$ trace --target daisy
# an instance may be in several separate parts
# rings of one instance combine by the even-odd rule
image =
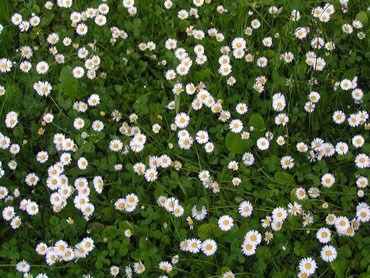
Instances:
[[[39,208],[36,202],[30,201],[32,202],[28,202],[26,210],[29,215],[35,215],[39,212]]]
[[[83,119],[81,118],[76,118],[73,123],[74,127],[78,130],[82,129],[84,127],[85,123]]]
[[[242,217],[249,217],[251,216],[253,211],[253,207],[251,203],[248,201],[243,201],[239,206],[239,212]]]
[[[184,249],[185,250],[195,254],[198,253],[201,249],[202,244],[200,240],[196,239],[192,239],[187,242],[188,247]],[[186,243],[181,246],[183,247],[187,246],[186,245]]]
[[[186,113],[180,112],[182,113],[177,114],[175,118],[175,123],[178,128],[185,128],[189,123],[190,118],[189,117]]]
[[[199,221],[202,221],[207,215],[207,210],[205,206],[203,206],[199,209],[201,210],[197,210],[197,207],[195,206],[193,206],[192,211],[192,217]]]
[[[82,23],[81,23],[77,25],[76,30],[77,34],[81,36],[83,36],[87,34],[88,29],[87,25],[86,25]]]
[[[225,76],[229,75],[232,71],[232,66],[229,64],[222,64],[219,69],[219,73],[223,76]]]
[[[302,212],[302,206],[299,204],[295,202],[293,204],[291,203],[288,204],[288,213],[294,216],[300,215]]]
[[[358,177],[356,181],[356,185],[360,188],[364,188],[368,186],[368,178],[360,176],[361,177]]]
[[[331,262],[335,260],[337,256],[337,252],[335,248],[333,246],[329,245],[325,245],[321,250],[320,254],[322,259],[326,262]]]
[[[334,225],[336,222],[336,216],[333,214],[328,214],[326,217],[325,222],[326,220],[326,224],[330,225]]]
[[[241,184],[241,179],[236,177],[232,179],[232,182],[234,186],[239,186],[240,182]]]
[[[341,216],[337,217],[336,216],[335,222],[335,226],[338,232],[342,233],[346,231],[350,226],[350,223],[347,217]]]
[[[321,178],[321,183],[324,187],[329,188],[335,183],[335,177],[330,173],[326,173],[328,174],[324,174]]]
[[[134,272],[138,274],[140,274],[144,272],[146,268],[145,268],[144,264],[140,261],[135,263],[134,264]]]
[[[340,155],[345,155],[348,151],[348,146],[347,144],[343,142],[340,142],[336,144],[335,148],[336,152]]]
[[[201,130],[196,133],[196,139],[199,144],[203,144],[208,142],[209,139],[208,132],[203,130]]]
[[[84,76],[85,72],[85,70],[81,67],[78,66],[74,68],[72,72],[74,77],[78,79],[82,78]]]
[[[3,58],[1,59],[0,60],[0,72],[2,73],[6,73],[11,71],[12,66],[12,62],[10,60]]]
[[[248,110],[248,108],[246,104],[244,103],[239,103],[236,107],[236,109],[237,113],[242,115],[245,114]]]
[[[202,242],[201,248],[204,254],[208,256],[209,256],[213,255],[216,251],[217,249],[217,245],[215,241],[211,239],[208,239]]]
[[[294,159],[290,156],[285,156],[283,157],[282,157],[281,161],[281,165],[283,169],[290,169],[294,167],[294,162],[293,164]]]
[[[361,207],[356,210],[356,216],[358,220],[358,221],[363,222],[369,222],[370,218],[370,211],[369,207],[365,206],[367,207]]]
[[[321,228],[317,231],[316,236],[316,238],[321,242],[319,243],[324,243],[324,244],[328,243],[331,239],[331,233],[329,229],[327,228]]]
[[[301,187],[297,189],[295,194],[298,199],[301,200],[305,199],[306,197],[306,192],[304,188]]]
[[[258,29],[260,26],[261,25],[259,20],[257,19],[255,19],[251,21],[251,27],[254,29]]]
[[[16,267],[17,271],[22,272],[24,273],[29,272],[30,268],[30,265],[24,260],[19,262],[16,265]]]
[[[232,228],[234,224],[233,223],[233,218],[227,215],[223,215],[225,216],[220,217],[218,221],[218,225],[220,229],[224,231],[228,231]]]
[[[3,209],[2,213],[4,220],[8,221],[12,220],[15,216],[15,214],[14,207],[10,206],[8,206]]]
[[[275,208],[272,212],[272,218],[276,221],[284,221],[286,219],[287,215],[287,211],[282,207],[279,207]]]
[[[37,161],[41,163],[45,163],[48,159],[48,153],[44,151],[40,151],[42,152],[37,153],[36,157]]]
[[[245,241],[253,245],[257,245],[256,246],[261,243],[262,238],[261,234],[258,231],[252,230],[248,232],[247,233],[244,238]]]
[[[172,270],[173,269],[172,264],[166,261],[163,261],[159,263],[159,268],[167,273],[170,273]]]
[[[350,90],[352,85],[352,82],[350,80],[346,79],[345,79],[340,82],[340,86],[342,89],[343,90]]]
[[[244,241],[242,245],[241,246],[242,251],[244,255],[249,256],[251,256],[255,254],[256,252],[257,245],[254,245],[247,241]]]
[[[264,240],[265,240],[268,245],[273,238],[273,234],[270,232],[265,232],[265,235]]]
[[[109,147],[109,149],[112,151],[118,152],[118,151],[122,150],[123,144],[119,139],[114,139],[110,142]]]
[[[308,275],[311,275],[315,273],[317,266],[315,260],[310,257],[306,257],[308,258],[304,258],[300,261],[299,266],[300,272],[302,272]]]
[[[152,182],[156,180],[157,178],[158,172],[154,169],[156,168],[150,168],[146,170],[144,176],[145,174],[145,178],[148,182]]]
[[[257,142],[257,146],[259,150],[267,150],[269,147],[269,141],[264,137],[262,137],[258,139]]]
[[[370,164],[370,160],[369,158],[366,154],[362,153],[358,155],[355,158],[355,162],[357,167],[362,169],[367,168],[368,168]]]
[[[365,141],[365,140],[361,135],[357,135],[353,137],[352,140],[352,145],[356,148],[360,148],[364,145]]]

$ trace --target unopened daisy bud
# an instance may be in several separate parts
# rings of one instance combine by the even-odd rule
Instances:
[[[46,126],[46,122],[44,121],[42,121],[41,124],[42,126]]]
[[[107,239],[109,238],[105,237],[101,240],[105,243],[109,240]]]
[[[166,229],[168,226],[169,225],[165,222],[163,223],[163,227]]]
[[[357,193],[358,197],[360,198],[364,197],[364,191],[363,190],[359,190]]]
[[[14,197],[16,198],[20,196],[20,192],[18,188],[16,188],[13,193]]]
[[[42,128],[41,127],[38,131],[38,133],[40,136],[44,134],[44,129]]]
[[[330,205],[326,202],[322,204],[322,208],[324,209],[327,209],[329,206]]]
[[[105,116],[105,112],[104,111],[100,111],[100,115],[103,116]]]
[[[177,255],[175,255],[172,259],[172,261],[171,259],[172,264],[177,264],[179,260],[179,256]]]

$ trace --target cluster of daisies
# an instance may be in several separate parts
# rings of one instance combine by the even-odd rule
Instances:
[[[164,273],[162,274],[164,275],[160,275],[159,278],[167,278],[169,277],[165,274],[169,274],[172,271],[174,267],[173,266],[177,264],[179,261],[179,257],[180,256],[176,255],[172,257],[171,262],[167,261],[161,261],[158,265],[159,270]],[[125,277],[129,278],[133,278],[133,273],[138,274],[142,274],[146,269],[145,265],[140,261],[135,263],[134,263],[132,268],[130,265],[125,266],[124,270],[125,276]],[[115,265],[110,267],[110,273],[113,277],[117,277],[119,275],[120,271],[120,267]]]
[[[55,242],[54,246],[48,246],[44,242],[39,243],[36,247],[36,251],[39,255],[44,256],[48,265],[53,265],[58,262],[69,262],[73,260],[84,258],[95,248],[94,241],[91,237],[87,237],[73,247],[69,246],[68,243],[62,240]]]
[[[245,123],[252,109],[243,100],[232,107],[222,99],[215,98],[202,80],[197,85],[189,81],[188,75],[208,66],[210,58],[215,52],[219,66],[211,73],[230,87],[246,80],[236,80],[239,63],[244,63],[247,68],[256,66],[259,73],[251,78],[253,82],[251,88],[261,96],[268,94],[267,85],[270,65],[277,62],[289,67],[297,63],[307,64],[314,75],[327,70],[327,61],[323,58],[333,55],[338,47],[328,36],[310,26],[303,26],[301,10],[289,11],[288,20],[293,22],[294,30],[289,31],[292,38],[302,46],[306,41],[309,48],[302,50],[303,56],[286,49],[277,54],[277,61],[272,61],[268,51],[276,52],[280,33],[264,34],[257,39],[269,16],[278,19],[284,8],[273,6],[269,7],[267,18],[256,18],[255,3],[246,16],[246,28],[234,38],[226,35],[214,26],[208,29],[201,25],[199,30],[190,24],[183,30],[189,38],[190,47],[173,35],[160,41],[155,39],[135,42],[140,52],[156,58],[157,51],[163,48],[168,56],[175,55],[173,61],[162,60],[157,66],[168,66],[163,75],[172,92],[169,97],[173,97],[166,107],[170,113],[176,112],[168,126],[177,141],[178,148],[189,153],[200,146],[207,156],[213,156],[216,146],[206,127],[194,129],[194,113],[206,113],[210,111],[225,126],[225,130],[245,140],[250,139],[258,129]],[[9,223],[12,229],[18,229],[22,223],[22,211],[33,217],[39,213],[39,204],[31,199],[20,197],[19,207],[13,203],[27,189],[34,193],[45,183],[50,193],[50,203],[54,213],[62,212],[71,196],[75,208],[81,212],[87,222],[92,218],[95,210],[92,190],[101,195],[104,188],[103,176],[86,177],[83,172],[90,167],[88,158],[75,154],[88,138],[104,130],[107,125],[116,125],[118,132],[110,137],[106,150],[121,155],[128,155],[131,151],[140,162],[133,163],[133,171],[148,183],[155,183],[166,168],[180,172],[183,163],[166,154],[139,156],[153,136],[161,136],[161,130],[167,127],[155,122],[151,127],[151,135],[139,125],[139,115],[132,113],[125,122],[121,111],[113,110],[107,123],[97,117],[91,121],[91,130],[87,125],[90,121],[89,110],[97,108],[101,101],[99,93],[93,93],[85,100],[77,100],[72,108],[80,114],[73,119],[73,134],[53,133],[52,150],[40,150],[34,155],[38,164],[50,163],[52,157],[57,156],[59,160],[48,165],[47,173],[26,172],[24,181],[28,187],[11,191],[6,186],[0,185],[0,201],[7,203],[13,202],[2,209],[2,218]],[[53,89],[50,72],[73,59],[71,71],[74,78],[80,80],[86,77],[89,83],[96,79],[110,77],[106,72],[97,73],[104,64],[104,56],[99,56],[102,42],[90,41],[90,37],[98,28],[110,25],[109,12],[113,9],[106,2],[78,11],[72,0],[57,0],[56,4],[48,0],[44,6],[47,10],[66,9],[68,22],[77,38],[64,36],[56,30],[45,37],[47,48],[54,62],[41,59],[39,47],[22,44],[17,50],[16,58],[0,58],[0,74],[5,76],[19,68],[22,74],[28,74],[37,95],[48,100]],[[370,168],[370,159],[365,149],[366,137],[360,134],[360,129],[370,130],[368,111],[358,108],[365,100],[365,90],[358,87],[359,80],[356,76],[351,79],[333,80],[333,91],[342,94],[351,94],[354,103],[357,107],[353,113],[349,112],[350,106],[334,112],[331,117],[336,126],[356,129],[356,134],[346,141],[334,142],[335,138],[323,139],[319,137],[293,143],[291,152],[279,158],[282,170],[294,169],[296,157],[301,156],[310,163],[337,156],[342,157],[351,152],[355,156],[351,160],[359,170]],[[328,170],[321,175],[319,184],[310,187],[298,186],[294,190],[295,201],[272,208],[271,214],[260,220],[260,230],[249,230],[240,244],[241,252],[246,256],[255,255],[259,244],[270,244],[274,237],[274,232],[281,231],[284,223],[292,217],[300,217],[304,229],[314,223],[314,212],[304,210],[301,202],[316,198],[336,187],[338,178]],[[243,182],[239,170],[241,162],[247,167],[255,167],[255,160],[268,155],[270,149],[277,146],[283,148],[291,138],[286,134],[280,134],[290,123],[288,104],[291,100],[289,95],[283,91],[271,94],[270,98],[274,122],[279,131],[266,130],[256,141],[249,151],[228,161],[227,169],[233,175],[228,182],[237,187]],[[330,264],[339,256],[333,237],[353,237],[360,226],[370,221],[370,206],[363,201],[357,204],[352,217],[330,213],[328,202],[323,202],[322,207],[325,211],[325,221],[316,233],[316,238],[322,246],[319,254],[322,261]],[[36,247],[36,252],[45,258],[48,265],[85,258],[95,247],[92,239],[87,237],[73,247],[60,239],[52,247],[40,242]],[[177,196],[158,196],[157,205],[165,209],[170,215],[187,224],[190,231],[195,227],[195,221],[204,221],[209,215],[210,207],[194,205],[189,212],[181,204]],[[189,9],[180,9],[181,3],[174,4],[171,0],[164,0],[164,9],[169,11],[177,6],[176,20],[191,22],[200,18],[202,11],[212,0],[192,0]],[[203,240],[192,238],[182,240],[179,245],[182,252],[211,256],[216,254],[217,242],[211,238]],[[308,16],[310,20],[320,26],[335,18],[334,4],[327,3],[313,8]],[[313,77],[308,82],[310,89],[304,96],[308,99],[303,108],[309,114],[313,115],[323,93],[313,87],[322,85]],[[201,185],[216,194],[221,192],[224,181],[216,181],[219,177],[210,169],[197,172]],[[341,22],[341,32],[350,38],[362,40],[366,37],[363,23],[358,19]],[[7,165],[13,172],[17,167],[16,158],[22,147],[0,132],[0,149],[9,152],[12,158]],[[19,12],[11,15],[11,21],[22,33],[30,31],[39,25],[42,19],[34,14],[25,20]],[[117,211],[131,213],[139,207],[139,197],[134,193],[129,193],[123,198],[117,199],[113,205]],[[238,230],[237,215],[229,215],[225,211],[218,219],[216,228],[225,233]],[[317,271],[318,264],[312,256],[300,260],[298,277],[309,277]],[[120,26],[110,26],[110,47],[123,45],[116,40],[126,40],[130,35]],[[162,272],[159,278],[166,278],[180,259],[176,254],[171,261],[161,261],[157,268]],[[128,278],[148,271],[142,261],[125,266],[124,273]],[[22,112],[10,111],[5,116],[5,127],[13,130],[22,119]],[[254,208],[249,200],[242,200],[237,206],[239,214],[243,220],[252,216]],[[37,133],[41,136],[57,115],[46,109],[40,121],[42,126]],[[368,183],[368,177],[356,175],[357,197],[363,199]],[[131,17],[137,15],[138,11],[134,0],[124,0],[119,3]],[[30,264],[22,260],[16,266],[17,271],[24,273],[25,278],[34,277],[30,273]],[[75,166],[79,169],[79,174],[73,181],[67,177],[66,168]],[[112,265],[109,270],[114,278],[120,274],[120,266]],[[220,17],[229,12],[223,5],[217,5],[216,10]],[[189,110],[180,110],[178,100],[184,108],[183,100],[190,98]],[[348,0],[339,0],[343,13],[348,12]],[[234,278],[235,274],[231,270],[222,274],[222,278]],[[0,84],[0,98],[7,94],[6,86]],[[207,49],[203,43],[210,39],[215,48]],[[121,171],[124,165],[116,163],[113,170]],[[6,174],[0,160],[0,178]],[[129,228],[124,233],[126,237],[134,236]],[[48,278],[46,274],[40,273],[35,278]],[[289,78],[286,82],[287,86],[293,85],[293,80]],[[174,144],[168,143],[168,150],[174,149]],[[71,225],[75,222],[70,217],[66,222]],[[129,55],[121,61],[128,64]],[[100,117],[106,116],[106,111],[100,111]],[[0,35],[4,28],[0,24]],[[355,32],[358,36],[349,37]]]
[[[135,194],[131,193],[133,194],[128,194],[125,198],[121,198],[116,201],[114,205],[117,210],[122,211],[129,212],[133,212],[136,208],[139,202],[139,198]]]
[[[211,256],[215,254],[217,249],[217,242],[212,239],[207,239],[202,242],[201,240],[194,238],[192,239],[186,239],[180,242],[180,248],[183,252],[187,252],[195,254],[201,252],[207,256]]]
[[[73,247],[69,246],[67,242],[60,240],[55,243],[54,246],[49,246],[43,242],[39,243],[36,247],[36,251],[40,256],[45,256],[46,262],[50,266],[56,263],[61,261],[68,262],[86,257],[95,247],[93,239],[89,237],[87,237]],[[46,273],[41,273],[34,276],[30,273],[31,265],[27,261],[23,260],[16,264],[16,268],[19,272],[23,273],[23,278],[47,278],[49,277]]]
[[[136,163],[133,165],[133,169],[136,174],[140,176],[144,176],[145,180],[148,182],[153,182],[157,180],[158,178],[158,170],[161,168],[165,169],[170,167],[177,171],[181,170],[182,164],[181,162],[177,160],[173,161],[168,155],[164,154],[160,156],[152,156],[152,155],[148,157],[148,168],[144,163],[140,162]]]
[[[37,15],[33,14],[32,15],[28,20],[24,20],[24,19],[21,14],[17,13],[14,13],[11,18],[11,22],[16,26],[18,27],[20,32],[26,32],[28,31],[30,27],[37,27],[40,23],[41,19]]]
[[[180,205],[178,200],[176,198],[172,197],[166,198],[168,197],[163,196],[160,196],[157,201],[160,206],[163,207],[170,213],[176,217],[180,217],[184,214],[184,210],[183,206]]]
[[[35,277],[29,272],[31,270],[31,266],[30,265],[27,261],[23,260],[16,264],[16,270],[24,274],[23,277],[26,278],[31,278]],[[46,274],[44,273],[40,273],[36,275],[35,278],[46,278],[50,277]]]

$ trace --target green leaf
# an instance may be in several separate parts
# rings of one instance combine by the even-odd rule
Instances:
[[[55,216],[51,216],[49,220],[49,221],[52,226],[56,226],[59,225],[59,218]]]
[[[107,207],[102,210],[102,220],[107,221],[109,221],[114,218],[114,214],[115,212],[113,207]]]
[[[116,237],[117,233],[117,229],[116,226],[110,225],[112,226],[108,226],[104,229],[103,234],[103,236],[109,238],[107,239],[112,239]]]
[[[301,0],[290,0],[289,3],[290,8],[293,9],[300,10],[301,12],[303,12],[301,11],[305,9],[305,3]]]
[[[336,260],[330,264],[331,267],[334,271],[336,275],[336,278],[343,278],[345,277],[345,273],[348,266],[348,264],[346,260],[342,259],[338,259]]]
[[[66,97],[71,98],[74,102],[75,96],[74,92],[75,93],[78,86],[78,82],[77,81],[74,77],[72,72],[72,68],[68,65],[61,70],[59,79],[63,92],[63,93]]]
[[[270,172],[274,172],[280,169],[280,162],[279,158],[275,155],[273,155],[268,157],[267,157],[263,159],[263,164],[267,169]]]
[[[228,150],[236,154],[241,154],[245,152],[248,149],[249,145],[249,140],[244,140],[242,139],[240,134],[232,133],[234,132],[229,132],[226,136],[225,143]]]
[[[352,254],[352,252],[349,246],[350,245],[346,245],[342,246],[340,249],[339,247],[338,253],[342,256],[346,258],[350,257]]]
[[[364,27],[367,26],[368,22],[368,17],[366,12],[364,11],[362,11],[357,14],[355,19],[361,21]]]
[[[280,184],[291,185],[289,184],[294,184],[294,180],[293,176],[288,173],[280,171],[278,173],[277,171],[274,175],[275,180]]]
[[[353,80],[354,77],[358,75],[358,69],[354,68],[347,70],[343,75],[342,79],[346,79]]]
[[[216,224],[210,223],[204,223],[206,224],[202,224],[198,229],[198,235],[201,240],[203,240],[207,239],[221,236],[222,234],[221,230],[218,228]]]
[[[180,95],[175,95],[175,109],[177,115],[179,113],[180,103]]]
[[[275,52],[272,50],[264,50],[266,51],[262,51],[260,55],[263,56],[264,56],[270,59],[274,57],[275,56]]]
[[[23,96],[23,95],[20,88],[14,85],[11,85],[7,87],[7,97],[8,105],[14,110],[19,110],[22,108]]]
[[[257,113],[253,113],[255,114],[252,114],[249,120],[249,125],[254,127],[256,131],[263,131],[265,128],[265,124],[263,119],[261,115]]]

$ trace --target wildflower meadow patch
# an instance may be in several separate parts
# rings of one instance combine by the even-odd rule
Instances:
[[[365,278],[370,277],[369,137],[370,32],[369,26],[370,2],[365,0],[83,0],[1,0],[0,8],[0,278],[94,278],[117,277],[168,278],[314,277]]]

